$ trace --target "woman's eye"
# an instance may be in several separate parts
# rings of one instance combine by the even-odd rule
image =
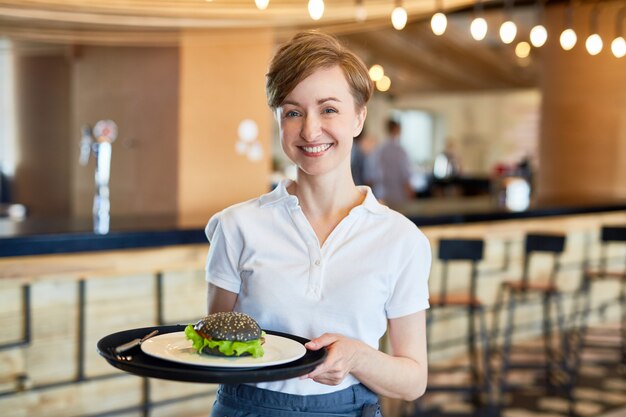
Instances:
[[[296,117],[300,114],[296,111],[292,110],[291,111],[287,111],[285,114],[285,117]]]
[[[327,114],[332,113],[337,113],[337,110],[333,108],[325,108],[323,111],[323,113]]]

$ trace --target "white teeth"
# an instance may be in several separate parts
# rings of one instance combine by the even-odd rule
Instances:
[[[317,153],[322,152],[330,148],[332,144],[324,144],[322,145],[321,145],[310,147],[305,146],[301,148],[306,152],[309,153]]]

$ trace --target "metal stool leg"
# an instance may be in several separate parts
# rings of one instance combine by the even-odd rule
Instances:
[[[544,293],[542,302],[543,310],[542,328],[545,357],[545,361],[544,365],[545,371],[545,386],[552,388],[553,386],[553,366],[555,358],[554,355],[554,350],[552,347],[552,336],[551,329],[552,325],[551,320],[551,298],[549,293]]]
[[[569,350],[568,335],[566,327],[566,321],[562,294],[558,292],[553,295],[555,303],[557,318],[557,342],[560,350],[559,365],[559,376],[563,381],[563,386],[568,402],[569,415],[572,416],[575,414],[575,409],[574,386],[572,377],[572,373],[570,369],[568,360],[569,354]]]
[[[468,339],[467,341],[468,355],[470,362],[470,368],[472,387],[471,401],[475,408],[476,409],[480,408],[481,404],[480,397],[480,386],[479,363],[478,364],[479,357],[476,342],[476,331],[475,324],[477,308],[473,305],[468,308]]]
[[[497,349],[500,328],[500,321],[503,304],[504,292],[502,284],[498,289],[498,290],[493,308],[492,323],[492,329],[490,339],[492,353],[493,351],[494,353]]]
[[[499,397],[498,402],[498,409],[502,408],[504,404],[504,397],[508,389],[508,385],[507,376],[510,364],[509,362],[512,344],[512,340],[514,324],[514,318],[516,307],[515,295],[513,293],[509,293],[509,298],[507,303],[506,322],[503,338],[503,341],[501,351],[501,358],[500,371],[498,377],[498,393]]]
[[[497,416],[497,408],[494,401],[491,375],[490,356],[490,341],[486,323],[486,313],[484,308],[479,309],[479,319],[480,337],[482,348],[482,378],[480,386],[484,395],[483,402],[486,416],[491,417]]]
[[[620,326],[621,332],[620,336],[621,342],[621,372],[626,374],[626,279],[622,278],[621,281],[621,291],[620,296],[621,300],[620,304],[621,308],[621,321]]]

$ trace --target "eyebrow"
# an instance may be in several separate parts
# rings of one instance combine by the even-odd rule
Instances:
[[[332,97],[327,97],[316,100],[318,105],[323,104],[330,101],[341,102],[339,103],[343,102],[338,98],[334,97],[330,96]],[[288,100],[284,100],[286,101],[283,101],[282,105],[287,105],[287,104],[296,106],[300,106],[301,105],[297,102]]]
[[[341,100],[335,97],[328,97],[320,99],[316,102],[319,104],[322,104],[326,102],[331,101],[341,102]]]

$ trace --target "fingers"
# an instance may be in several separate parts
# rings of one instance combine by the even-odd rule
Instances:
[[[343,368],[337,368],[329,367],[324,364],[322,364],[313,371],[306,376],[306,377],[315,381],[316,382],[327,385],[337,385],[341,383],[347,375],[347,371]]]
[[[307,375],[305,377],[326,385],[339,385],[350,372],[354,364],[353,360],[356,347],[352,341],[346,338],[336,334],[325,334],[306,344],[307,349],[316,350],[326,346],[328,350],[328,354],[324,362]]]
[[[324,347],[331,345],[339,339],[338,335],[333,334],[329,333],[325,333],[319,337],[312,340],[306,343],[305,347],[310,350],[318,350]]]

